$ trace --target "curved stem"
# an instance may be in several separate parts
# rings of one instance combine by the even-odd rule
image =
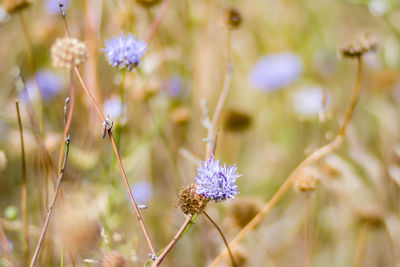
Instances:
[[[67,119],[65,125],[63,133],[63,140],[66,144],[66,149],[64,158],[60,169],[59,169],[57,185],[54,194],[53,199],[48,209],[47,214],[43,228],[31,262],[30,267],[36,266],[44,239],[45,235],[47,231],[56,201],[61,190],[61,186],[65,168],[67,161],[69,153],[69,141],[68,134],[71,122],[74,109],[75,95],[75,88],[73,80],[73,73],[71,69],[70,74],[71,81],[70,102],[70,106]],[[64,146],[62,144],[61,148],[64,150]]]
[[[18,120],[18,124],[20,133],[21,148],[22,168],[22,186],[21,190],[22,192],[21,197],[22,207],[23,219],[24,247],[25,265],[26,267],[29,263],[29,233],[28,224],[29,226],[28,217],[28,210],[27,212],[28,206],[27,189],[26,166],[26,162],[24,144],[23,130],[20,112],[19,106],[19,102],[17,100],[16,103],[16,107]]]
[[[226,44],[227,54],[226,72],[224,80],[224,84],[219,97],[215,111],[212,118],[210,127],[208,129],[207,139],[208,141],[206,148],[206,159],[210,158],[213,151],[213,143],[215,144],[216,140],[212,143],[211,141],[213,137],[216,126],[224,104],[227,97],[228,91],[231,83],[233,68],[231,61],[231,33],[228,29],[227,36],[227,40]]]
[[[233,267],[235,267],[237,266],[234,260],[234,258],[228,243],[222,231],[219,227],[205,211],[203,211],[203,213],[210,221],[218,231],[222,238],[225,244],[226,248],[228,251],[232,264]]]
[[[157,258],[152,265],[152,267],[154,267],[159,266],[166,256],[174,246],[180,238],[181,236],[184,232],[187,227],[190,223],[192,219],[193,215],[192,215],[188,217],[187,218],[172,240],[171,241],[167,246],[160,256],[158,257]]]
[[[304,245],[305,249],[304,260],[304,266],[307,267],[311,266],[311,255],[312,257],[311,251],[312,247],[311,246],[312,243],[310,239],[310,199],[311,195],[309,194],[312,192],[305,192],[306,196],[306,206],[305,211],[304,230]]]
[[[343,141],[346,130],[352,116],[355,107],[359,97],[362,66],[362,61],[361,57],[358,57],[358,67],[356,81],[352,96],[346,112],[345,118],[338,134],[331,142],[320,148],[315,151],[303,160],[289,176],[278,190],[257,215],[243,228],[229,244],[231,248],[235,247],[239,243],[253,230],[258,226],[291,187],[293,182],[297,177],[299,172],[305,167],[316,162],[318,160],[330,153],[341,145]],[[209,266],[217,266],[226,252],[226,249],[219,254]]]
[[[124,169],[116,144],[114,136],[113,136],[111,127],[106,130],[108,130],[108,135],[110,139],[114,153],[118,162],[120,172],[126,186],[127,191],[129,195],[131,203],[136,215],[146,239],[152,254],[155,255],[155,250],[149,237],[149,235],[143,221],[138,207],[135,201]],[[102,112],[98,104],[94,98],[92,94],[87,87],[80,73],[78,66],[74,66],[74,70],[82,87],[95,107],[96,111],[103,122],[105,121],[105,117]],[[68,38],[70,37],[68,29],[66,20],[61,6],[60,7],[60,13],[62,16],[63,21],[66,34]]]

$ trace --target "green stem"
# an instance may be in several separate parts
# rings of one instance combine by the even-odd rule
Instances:
[[[118,122],[116,126],[116,135],[115,133],[116,143],[119,150],[120,150],[121,129],[121,122],[124,115],[123,113],[124,99],[124,91],[126,74],[126,70],[125,67],[122,71],[122,80],[120,90],[120,116],[118,120]]]

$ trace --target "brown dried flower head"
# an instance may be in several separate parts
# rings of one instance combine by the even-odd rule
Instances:
[[[299,191],[304,192],[314,191],[317,185],[318,181],[318,175],[316,171],[313,168],[309,167],[304,167],[300,172],[297,178],[294,183],[294,187]]]
[[[238,132],[247,130],[250,127],[251,123],[251,118],[247,113],[237,110],[232,109],[228,111],[226,117],[225,115],[224,128],[226,129],[233,132]]]
[[[51,49],[52,62],[54,67],[65,68],[69,69],[75,66],[77,66],[83,63],[87,60],[88,56],[88,51],[86,45],[78,40],[74,38],[63,38],[61,39],[57,39],[53,45]]]
[[[127,261],[125,257],[120,253],[116,251],[110,251],[104,255],[101,261],[101,267],[123,267],[127,266]]]
[[[7,0],[3,1],[3,7],[7,13],[12,14],[20,11],[30,6],[31,5],[31,1],[29,0]]]
[[[234,8],[229,8],[231,9],[226,10],[224,15],[225,19],[225,22],[229,29],[235,29],[239,27],[242,21],[242,19],[241,15],[238,10]]]
[[[230,207],[229,212],[230,216],[232,219],[234,224],[239,227],[242,228],[248,224],[260,211],[262,207],[261,201],[259,199],[251,197],[245,197],[243,198],[239,198],[234,201],[234,202]]]
[[[205,208],[208,202],[208,200],[201,195],[197,194],[197,186],[194,184],[188,186],[183,188],[179,194],[178,201],[178,205],[182,212],[187,215],[191,215],[200,214]]]
[[[340,48],[339,49],[340,52],[343,56],[348,57],[359,57],[366,53],[375,51],[377,48],[377,41],[375,37],[370,35],[364,34],[363,34],[359,36],[353,42],[347,45]]]
[[[136,0],[136,2],[140,5],[144,7],[150,7],[157,4],[161,2],[161,0]]]

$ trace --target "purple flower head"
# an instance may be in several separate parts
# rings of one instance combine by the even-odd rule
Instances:
[[[50,101],[56,97],[62,89],[64,84],[62,77],[58,74],[50,71],[45,71],[41,70],[36,75],[36,82],[33,78],[28,81],[26,85],[28,96],[31,100],[35,100],[36,97],[38,97],[37,92],[37,87],[39,87],[39,91],[42,98],[44,100]]]
[[[109,115],[110,117],[115,119],[120,117],[122,114],[120,97],[116,95],[115,95],[105,100],[103,107],[105,114]],[[126,106],[124,103],[123,108],[123,112],[127,111],[126,110]]]
[[[121,69],[125,68],[130,71],[134,69],[139,66],[142,57],[144,53],[147,49],[147,43],[137,38],[129,33],[126,37],[122,32],[120,37],[114,37],[109,40],[105,42],[106,48],[102,49],[105,53],[105,55],[110,65],[117,67]]]
[[[134,197],[136,202],[139,204],[143,204],[148,203],[152,196],[152,187],[150,183],[146,181],[140,181],[138,182],[137,182],[131,187],[132,193]]]
[[[70,0],[61,0],[63,1],[55,0],[46,0],[44,3],[44,7],[46,12],[51,15],[58,15],[60,11],[59,10],[59,6],[58,2],[61,2],[63,5],[62,9],[65,11],[69,8],[70,4]]]
[[[236,165],[231,166],[221,165],[219,160],[214,160],[214,155],[210,159],[202,163],[201,167],[197,169],[199,174],[195,178],[197,185],[197,193],[217,202],[225,200],[225,199],[234,198],[234,195],[238,194],[237,186],[235,183],[237,178],[242,176],[237,173],[237,169]]]
[[[259,60],[253,68],[249,76],[249,83],[254,87],[260,90],[267,92],[273,91],[283,87],[287,86],[293,82],[298,78],[302,71],[302,61],[297,55],[288,53],[279,53],[263,57]]]

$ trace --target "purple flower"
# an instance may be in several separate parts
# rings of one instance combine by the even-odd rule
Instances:
[[[151,199],[152,195],[152,187],[150,183],[146,181],[141,181],[137,182],[131,187],[132,193],[134,197],[136,202],[139,204],[144,204],[148,202]]]
[[[249,76],[249,83],[254,87],[263,91],[268,92],[287,86],[293,82],[298,78],[301,73],[302,69],[302,61],[297,55],[288,53],[279,53],[266,56],[260,59],[253,68]]]
[[[121,69],[125,68],[130,71],[139,66],[142,57],[144,53],[147,49],[147,45],[143,40],[137,39],[129,33],[126,37],[122,32],[120,37],[114,37],[109,40],[105,42],[107,47],[101,50],[105,52],[105,55],[110,65],[114,67],[118,67]]]
[[[70,0],[61,0],[63,1],[55,0],[46,0],[44,3],[45,10],[48,14],[53,15],[58,15],[60,11],[59,10],[59,6],[58,2],[61,2],[63,5],[63,11],[67,10],[69,8],[70,4]]]
[[[221,165],[219,160],[214,160],[214,155],[210,159],[202,163],[201,167],[197,169],[199,174],[195,178],[197,185],[197,193],[217,202],[230,198],[234,199],[234,195],[238,194],[237,186],[235,183],[237,178],[242,176],[237,173],[237,169],[236,165],[231,166]]]
[[[103,107],[105,114],[109,115],[112,118],[119,118],[122,114],[120,97],[116,95],[115,95],[105,100]],[[124,103],[123,108],[124,113],[126,110],[126,106]]]
[[[311,87],[309,88],[304,88],[297,92],[294,97],[293,100],[294,109],[301,115],[306,116],[311,116],[316,115],[323,110],[324,106],[324,95],[322,89],[318,87]],[[327,105],[329,103],[329,98],[325,100]]]
[[[38,97],[37,92],[40,92],[42,99],[49,101],[55,98],[59,93],[62,89],[64,84],[62,76],[56,73],[50,71],[46,71],[42,70],[36,74],[36,79],[31,79],[27,82],[26,87],[29,99],[34,100]],[[39,86],[39,91],[37,89]]]
[[[179,95],[180,97],[183,91],[184,87],[184,85],[182,79],[178,76],[173,76],[166,82],[165,86],[167,94],[173,98],[179,98]]]

